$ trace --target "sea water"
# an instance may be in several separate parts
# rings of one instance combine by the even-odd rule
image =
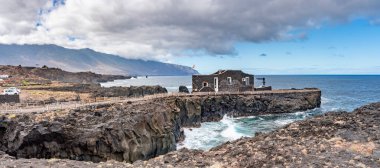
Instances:
[[[256,132],[269,132],[292,122],[305,119],[309,117],[331,111],[351,111],[360,106],[370,103],[380,101],[380,76],[372,75],[278,75],[269,75],[267,76],[255,76],[266,78],[267,85],[271,85],[275,89],[306,88],[315,87],[321,89],[322,93],[322,101],[321,108],[306,111],[287,114],[268,115],[239,118],[232,118],[224,116],[222,120],[218,122],[208,122],[202,123],[200,128],[186,128],[185,133],[186,139],[177,145],[178,149],[184,147],[191,149],[198,149],[207,150],[228,141],[235,140],[242,137],[253,137]],[[104,87],[117,86],[122,86],[159,85],[166,87],[169,92],[177,92],[180,85],[184,85],[191,89],[191,76],[170,76],[160,77],[153,77],[124,80],[119,80],[102,84]],[[256,81],[255,85],[261,85],[260,81]]]

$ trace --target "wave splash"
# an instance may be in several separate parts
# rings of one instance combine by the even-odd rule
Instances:
[[[291,123],[298,120],[302,120],[310,116],[322,113],[321,109],[314,109],[303,112],[300,112],[284,114],[272,114],[257,116],[245,117],[233,118],[226,115],[218,122],[206,122],[201,124],[201,127],[197,128],[185,128],[185,140],[177,145],[177,149],[184,148],[195,149],[208,150],[214,147],[224,143],[228,141],[232,141],[238,139],[242,137],[252,137],[258,132],[267,132],[272,131],[287,124]]]
[[[225,142],[235,140],[245,136],[250,136],[239,131],[241,126],[239,126],[237,119],[232,118],[225,115],[220,122],[206,122],[201,124],[201,127],[197,128],[184,128],[185,136],[186,136],[184,141],[177,144],[177,149],[184,148],[195,149],[208,150],[212,148]]]
[[[228,127],[221,132],[221,136],[222,136],[228,139],[229,140],[235,140],[240,138],[246,135],[243,134],[238,132],[237,129],[237,125],[233,118],[229,117],[226,115],[225,114],[223,118],[220,122]]]

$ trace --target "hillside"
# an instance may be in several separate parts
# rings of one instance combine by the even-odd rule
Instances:
[[[41,84],[47,84],[52,81],[56,81],[72,83],[97,83],[116,80],[119,79],[126,79],[131,78],[127,76],[117,75],[104,75],[98,74],[91,72],[69,72],[62,70],[58,68],[53,68],[43,67],[45,68],[33,67],[12,66],[8,65],[6,66],[0,65],[0,74],[5,74],[10,76],[10,78],[5,79],[3,83],[14,85],[18,85]]]
[[[89,49],[69,49],[54,45],[8,45],[0,44],[0,64],[5,65],[39,66],[46,65],[50,67],[57,67],[72,72],[90,71],[101,74],[135,75],[186,75],[197,74],[198,72],[189,67],[174,64],[170,64],[154,61],[149,61],[133,59],[129,59],[114,55],[106,54]]]

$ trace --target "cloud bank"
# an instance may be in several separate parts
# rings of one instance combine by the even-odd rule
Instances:
[[[337,24],[346,22],[354,18],[366,18],[376,24],[380,17],[380,0],[321,0],[317,1],[303,0],[173,0],[130,0],[126,1],[114,0],[55,0],[51,1],[43,0],[0,0],[0,43],[35,44],[55,44],[70,48],[91,48],[97,51],[120,55],[125,57],[164,60],[194,52],[201,52],[211,55],[229,55],[235,53],[234,45],[238,42],[248,42],[259,43],[271,41],[302,39],[306,37],[305,29],[322,27],[326,24]]]

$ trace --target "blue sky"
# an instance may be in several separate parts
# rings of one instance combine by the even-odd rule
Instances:
[[[5,1],[0,7],[0,44],[53,44],[72,49],[90,48],[96,51],[134,59],[153,60],[191,66],[195,65],[196,70],[202,73],[210,73],[220,69],[241,69],[254,74],[379,74],[380,70],[379,50],[380,38],[380,0],[325,0],[321,1],[299,0],[183,0],[131,0],[124,1],[118,0],[18,0],[16,1]]]
[[[233,56],[208,56],[210,55],[187,57],[177,57],[173,63],[182,64],[190,66],[195,65],[196,69],[201,73],[210,73],[219,69],[241,69],[248,72],[256,74],[380,74],[380,26],[371,24],[367,19],[357,19],[345,24],[325,25],[316,29],[306,30],[307,38],[303,40],[287,41],[278,41],[258,43],[239,43],[235,44],[237,54]]]

